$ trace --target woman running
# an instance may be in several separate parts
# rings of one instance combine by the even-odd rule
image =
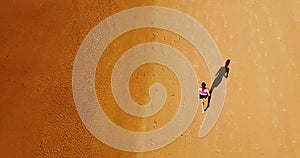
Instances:
[[[204,113],[204,102],[207,97],[210,96],[209,90],[206,86],[206,83],[204,82],[202,82],[201,86],[203,86],[199,88],[199,95],[201,102],[202,109],[202,113]]]

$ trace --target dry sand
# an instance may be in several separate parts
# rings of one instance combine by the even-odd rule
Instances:
[[[300,127],[297,122],[300,118],[300,98],[296,89],[300,89],[300,44],[300,2],[296,0],[260,1],[251,0],[245,1],[233,1],[175,0],[113,1],[109,0],[97,1],[55,1],[35,0],[20,1],[15,0],[0,2],[0,106],[0,157],[129,157],[162,158],[171,157],[175,158],[218,157],[300,157]],[[199,126],[203,120],[204,116],[199,109],[192,124],[184,134],[174,142],[163,148],[149,152],[140,153],[126,152],[111,148],[95,138],[83,125],[76,110],[72,94],[72,71],[74,59],[81,43],[89,31],[105,18],[120,11],[130,8],[150,5],[162,6],[176,9],[193,17],[206,28],[219,47],[223,59],[231,58],[230,73],[227,82],[227,94],[222,114],[213,129],[206,137],[199,139],[198,134]],[[148,42],[162,42],[178,49],[189,59],[198,75],[199,82],[206,81],[210,85],[211,83],[207,67],[202,57],[195,52],[195,48],[187,41],[176,34],[165,30],[146,28],[132,31],[125,34],[110,44],[98,65],[96,77],[96,88],[100,102],[106,102],[112,106],[103,108],[112,121],[124,128],[135,131],[149,131],[163,126],[176,113],[180,95],[178,82],[172,71],[159,64],[146,64],[135,71],[130,80],[130,86],[131,94],[137,103],[144,104],[150,101],[146,90],[150,84],[157,81],[162,82],[168,89],[167,93],[168,97],[166,104],[158,114],[145,119],[139,119],[126,114],[117,107],[109,90],[109,84],[103,80],[109,81],[109,65],[125,50],[139,43]],[[101,77],[100,72],[106,74]]]

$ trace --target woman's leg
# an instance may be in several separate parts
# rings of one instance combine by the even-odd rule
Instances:
[[[199,100],[201,100],[201,103],[202,113],[204,113],[204,102],[205,100],[203,98]]]

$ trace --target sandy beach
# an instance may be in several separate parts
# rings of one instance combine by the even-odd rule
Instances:
[[[300,87],[300,36],[300,2],[296,0],[261,1],[249,0],[245,1],[167,0],[122,1],[118,0],[86,1],[71,0],[59,1],[33,0],[21,1],[0,1],[0,143],[0,157],[57,157],[160,158],[237,157],[260,157],[264,158],[277,157],[300,157],[300,127],[297,122],[300,118],[300,99],[298,91]],[[142,152],[131,152],[117,149],[98,139],[84,123],[75,103],[72,77],[75,59],[80,47],[90,31],[102,21],[122,11],[143,6],[156,6],[170,8],[191,17],[203,26],[217,46],[224,64],[227,58],[231,60],[229,76],[226,80],[226,93],[222,111],[216,123],[208,134],[200,139],[198,135],[199,129],[211,107],[202,115],[200,101],[197,97],[198,108],[189,127],[174,141],[158,149]],[[128,91],[134,102],[142,106],[149,103],[151,99],[149,89],[152,84],[159,83],[164,86],[166,98],[162,108],[156,113],[148,117],[139,117],[131,115],[120,108],[112,90],[112,77],[115,65],[125,52],[138,45],[151,42],[160,43],[174,48],[186,58],[194,72],[199,86],[204,80],[210,88],[213,82],[206,59],[188,39],[176,32],[160,28],[145,27],[127,31],[109,42],[96,66],[94,78],[86,78],[86,84],[93,83],[98,101],[109,120],[126,131],[150,133],[167,125],[182,109],[180,105],[184,87],[177,75],[171,68],[159,63],[151,62],[141,65],[132,72],[128,80]],[[186,26],[182,19],[174,24],[179,29]],[[160,13],[146,15],[145,19],[156,19]],[[135,18],[125,20],[138,25]],[[172,63],[181,63],[170,56]],[[184,80],[189,80],[193,77],[188,74]],[[160,137],[168,137],[172,133],[166,133]],[[127,64],[136,62],[131,58]],[[116,79],[126,78],[120,74]],[[125,85],[116,85],[117,90]],[[136,142],[127,142],[131,145],[137,145]],[[171,22],[177,17],[169,17]]]

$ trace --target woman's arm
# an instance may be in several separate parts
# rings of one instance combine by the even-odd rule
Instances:
[[[208,96],[210,96],[210,94],[209,89],[204,90],[207,92]]]

